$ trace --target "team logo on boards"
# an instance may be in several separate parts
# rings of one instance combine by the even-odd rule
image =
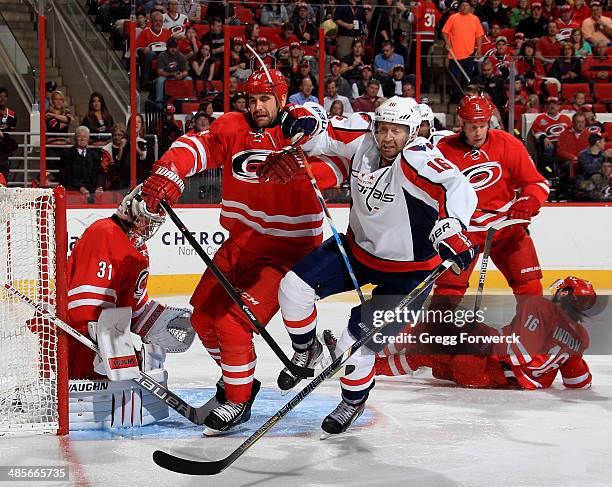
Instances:
[[[258,180],[256,173],[257,168],[264,162],[267,156],[272,151],[266,150],[247,150],[237,153],[232,159],[232,171],[234,178],[245,182],[256,183]]]
[[[499,181],[502,175],[502,170],[500,164],[495,161],[487,161],[489,162],[480,163],[465,169],[462,172],[468,179],[474,190],[477,191],[483,190],[492,186],[498,181]]]

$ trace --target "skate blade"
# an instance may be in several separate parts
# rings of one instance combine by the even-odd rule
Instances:
[[[207,427],[206,427],[203,432],[203,437],[207,437],[222,436],[230,433],[231,431],[232,430],[223,431],[217,430]]]
[[[321,433],[319,440],[325,440],[331,437],[336,436],[338,435],[330,433],[325,432]]]

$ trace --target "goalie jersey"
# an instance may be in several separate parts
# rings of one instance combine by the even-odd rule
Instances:
[[[367,113],[357,113],[346,119],[335,117],[330,120],[327,130],[307,142],[303,147],[308,155],[340,156],[351,160],[350,177],[352,201],[347,235],[352,252],[360,262],[371,268],[383,271],[402,272],[434,269],[441,261],[428,238],[436,220],[448,217],[457,218],[466,228],[476,207],[476,195],[469,182],[426,138],[418,137],[402,151],[391,165],[380,167],[381,156],[373,134],[369,128],[373,118]]]
[[[147,286],[149,261],[146,245],[137,249],[113,217],[98,220],[88,227],[76,243],[68,261],[67,272],[68,304],[68,321],[70,325],[88,337],[88,322],[97,321],[102,309],[112,307],[131,307],[133,324],[144,310],[148,300]],[[73,339],[70,339],[69,351],[71,359],[69,375],[71,379],[86,378],[96,378],[92,371],[93,352]]]

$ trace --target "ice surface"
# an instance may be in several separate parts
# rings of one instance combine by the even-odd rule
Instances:
[[[321,420],[340,401],[338,380],[327,381],[227,470],[216,477],[189,477],[168,472],[156,466],[150,456],[156,448],[193,458],[210,459],[223,458],[289,399],[278,394],[275,384],[281,365],[262,340],[257,338],[258,361],[256,375],[265,387],[255,403],[252,421],[229,437],[200,438],[200,429],[175,414],[162,423],[134,430],[71,433],[66,439],[48,436],[0,438],[0,465],[70,465],[71,485],[88,486],[284,486],[400,486],[404,487],[499,486],[611,486],[612,468],[612,356],[587,356],[594,379],[591,391],[566,391],[559,380],[548,391],[466,390],[432,379],[430,375],[378,379],[365,413],[348,433],[338,438],[319,440]],[[198,406],[210,397],[220,372],[198,341],[187,354],[169,355],[170,387]],[[339,336],[352,304],[348,301],[319,304],[319,328],[331,327]],[[278,315],[267,328],[290,355],[289,341]],[[58,486],[58,482],[20,482],[15,485]],[[176,305],[185,304],[187,297],[163,301]]]

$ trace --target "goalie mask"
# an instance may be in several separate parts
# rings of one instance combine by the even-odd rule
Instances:
[[[139,248],[156,233],[159,228],[165,221],[165,213],[144,215],[140,214],[136,215],[132,207],[136,199],[141,198],[140,193],[142,185],[138,185],[135,189],[125,196],[118,208],[116,214],[125,225],[127,234],[133,244]]]

